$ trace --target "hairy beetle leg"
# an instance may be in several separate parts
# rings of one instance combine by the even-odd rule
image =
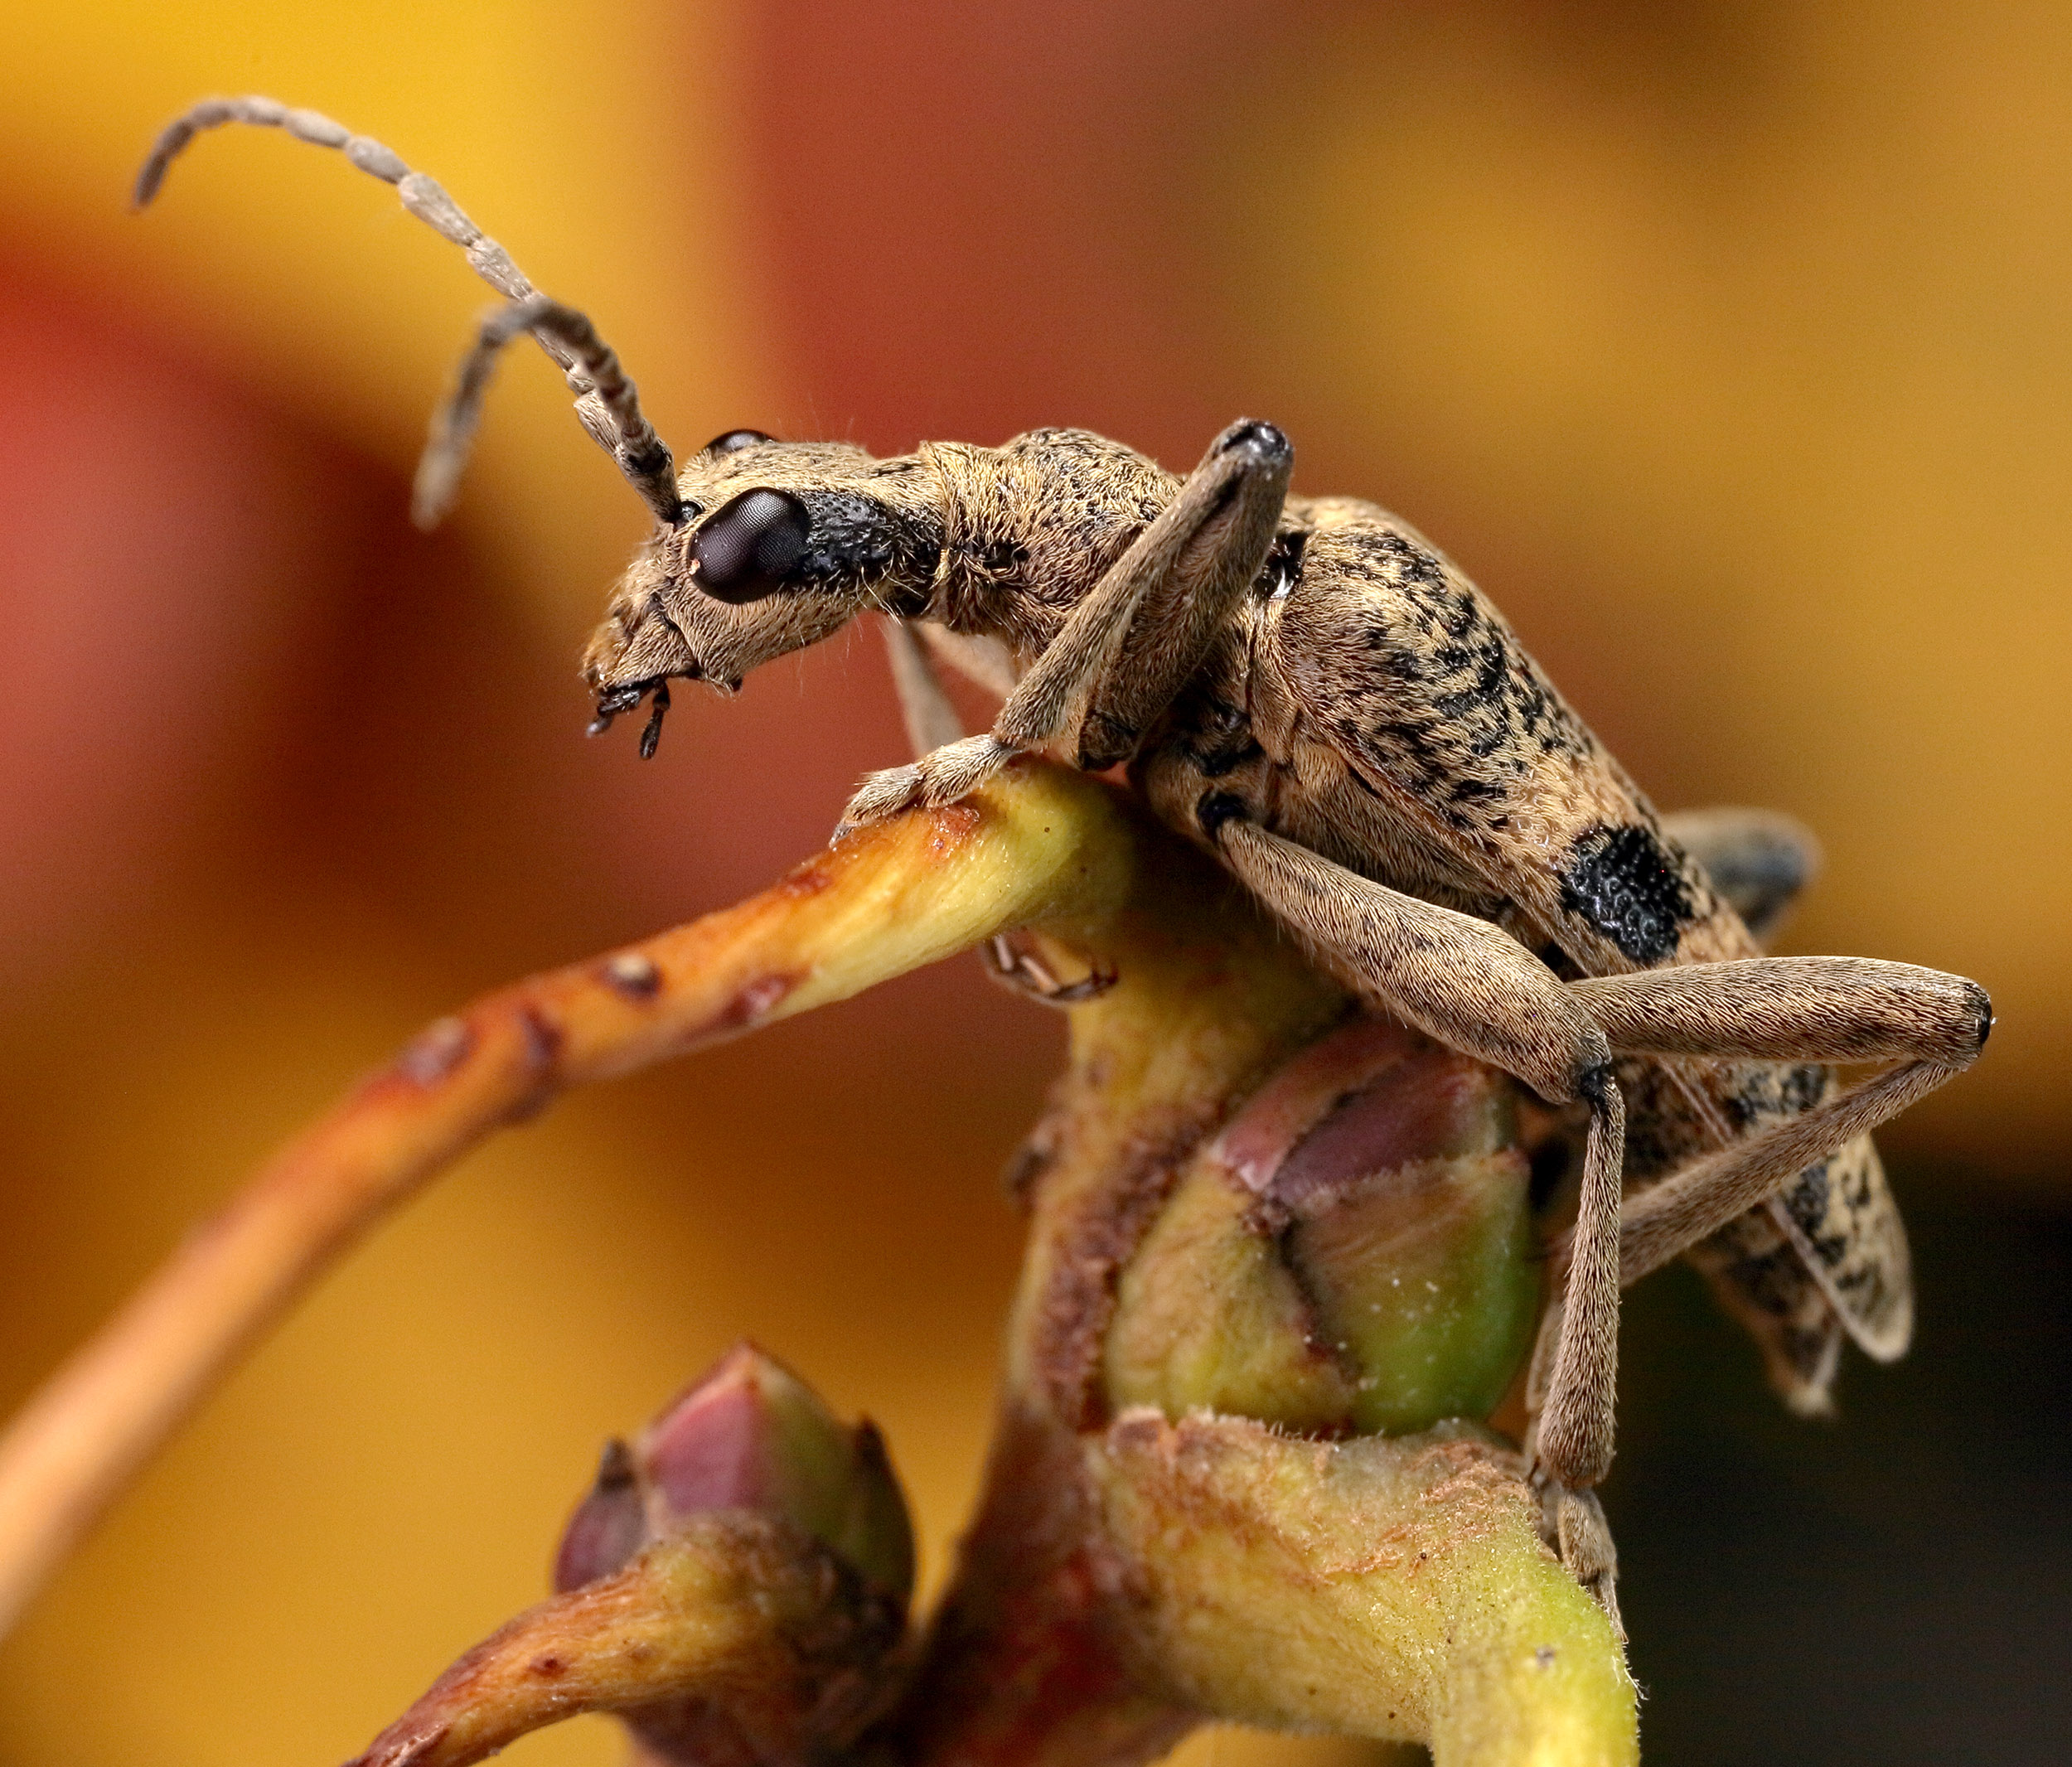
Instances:
[[[1575,1490],[1550,1484],[1541,1488],[1545,1518],[1542,1530],[1556,1548],[1562,1562],[1603,1610],[1622,1646],[1627,1641],[1616,1597],[1617,1554],[1615,1545],[1600,1502],[1594,1489]]]
[[[1019,750],[1060,744],[1076,764],[1098,771],[1128,758],[1145,731],[1182,691],[1266,560],[1285,504],[1294,453],[1285,436],[1271,424],[1242,419],[1218,437],[1171,502],[1140,534],[1077,608],[1003,704],[995,733]]]
[[[1581,1097],[1592,1111],[1577,1218],[1566,1248],[1566,1280],[1542,1331],[1529,1398],[1535,1475],[1557,1490],[1556,1508],[1602,1479],[1612,1459],[1619,1289],[1779,1192],[1794,1177],[1877,1126],[1975,1059],[1992,1026],[1991,1003],[1975,983],[1917,966],[1863,959],[1760,957],[1562,981],[1508,936],[1489,923],[1389,888],[1253,824],[1237,798],[1212,794],[1198,810],[1198,826],[1241,881],[1353,986],[1432,1037],[1520,1077],[1552,1102]],[[1613,1054],[1779,1062],[1894,1062],[1888,1072],[1778,1126],[1698,1159],[1622,1205],[1624,1106],[1610,1067]],[[1610,1561],[1585,1550],[1595,1531],[1572,1505],[1560,1530],[1565,1561],[1576,1542],[1576,1574],[1607,1590]]]
[[[989,733],[962,739],[935,750],[914,764],[869,774],[846,807],[832,839],[837,843],[854,828],[883,821],[913,808],[934,808],[956,802],[982,786],[1018,753]]]
[[[906,622],[888,616],[882,624],[892,675],[910,743],[919,759],[964,738],[962,725],[930,653],[930,643],[946,637],[941,627],[916,629]],[[1115,985],[1118,975],[1112,965],[1092,960],[1087,974],[1077,981],[1066,983],[1031,949],[1021,934],[1001,934],[981,944],[977,953],[989,978],[1011,992],[1041,1005],[1064,1008],[1097,998]]]
[[[965,733],[959,715],[918,637],[907,622],[888,615],[881,623],[890,668],[910,748],[917,758],[962,738]]]

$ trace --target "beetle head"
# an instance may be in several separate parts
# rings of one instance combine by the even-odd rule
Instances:
[[[671,679],[702,680],[730,693],[752,668],[829,637],[859,613],[875,608],[911,616],[927,608],[942,548],[940,518],[932,515],[925,472],[913,458],[880,462],[849,444],[780,443],[755,430],[723,433],[684,464],[675,480],[682,508],[676,521],[660,524],[619,582],[583,658],[583,679],[598,696],[596,732],[651,695],[654,699],[641,753],[652,754]]]

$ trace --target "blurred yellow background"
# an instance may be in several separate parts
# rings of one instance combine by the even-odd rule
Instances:
[[[430,1016],[479,989],[731,900],[821,840],[856,773],[898,757],[898,723],[871,634],[765,671],[738,704],[683,703],[651,767],[622,739],[584,745],[572,660],[644,517],[530,352],[506,364],[456,520],[428,541],[408,529],[406,477],[484,291],[454,252],[336,157],[248,129],[197,143],[141,219],[123,193],[155,129],[203,93],[258,90],[331,113],[437,176],[542,286],[595,314],[680,451],[738,424],[900,448],[926,435],[992,443],[1036,422],[1086,424],[1184,466],[1232,415],[1271,416],[1296,439],[1298,489],[1368,495],[1405,513],[1462,561],[1659,801],[1773,804],[1818,830],[1831,865],[1787,944],[1920,961],[1985,981],[2002,1016],[1987,1060],[1885,1137],[1903,1184],[2050,1210],[2070,1194],[2051,1113],[2072,1024],[2072,15],[2059,6],[1507,0],[1367,6],[1318,0],[822,0],[559,7],[31,4],[0,57],[0,311],[14,415],[0,439],[0,1401],[17,1401],[273,1143]],[[595,1453],[745,1333],[888,1429],[937,1578],[975,1478],[1018,1227],[995,1178],[1056,1062],[1057,1027],[958,966],[685,1066],[577,1099],[475,1159],[352,1259],[156,1468],[0,1653],[0,1761],[186,1765],[338,1759],[356,1749],[455,1652],[541,1592],[546,1554]],[[610,1731],[585,1722],[523,1745],[535,1763],[611,1759]],[[1227,1764],[1260,1745],[1223,1736],[1189,1745]]]

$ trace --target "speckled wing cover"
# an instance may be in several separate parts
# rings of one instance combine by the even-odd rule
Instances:
[[[1454,565],[1408,526],[1370,504],[1336,499],[1290,501],[1280,553],[1300,558],[1299,583],[1262,581],[1243,658],[1228,661],[1245,678],[1243,713],[1271,748],[1300,756],[1310,808],[1290,801],[1264,805],[1266,825],[1369,873],[1424,895],[1497,918],[1565,975],[1602,975],[1759,956],[1760,946],[1697,863],[1666,834],[1658,812],[1554,687],[1495,609]],[[1873,1147],[1864,1139],[1808,1169],[1771,1204],[1740,1219],[1689,1254],[1728,1311],[1757,1337],[1774,1382],[1796,1409],[1823,1410],[1844,1331],[1881,1360],[1904,1351],[1911,1327],[1910,1268],[1905,1231]],[[1620,1064],[1629,1111],[1626,1169],[1629,1185],[1648,1184],[1702,1152],[1811,1107],[1839,1087],[1824,1066],[1649,1058]],[[1189,711],[1202,772],[1248,771],[1213,753],[1217,694],[1213,669]]]

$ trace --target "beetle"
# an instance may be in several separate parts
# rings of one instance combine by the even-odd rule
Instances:
[[[1562,1559],[1610,1607],[1615,1560],[1595,1489],[1611,1463],[1619,1290],[1676,1256],[1691,1255],[1763,1345],[1774,1380],[1800,1410],[1821,1409],[1844,1334],[1880,1359],[1902,1353],[1912,1327],[1907,1243],[1867,1132],[1973,1061],[1993,1022],[1985,991],[1961,976],[1872,959],[1765,956],[1748,921],[1774,917],[1809,869],[1809,845],[1778,821],[1728,814],[1671,822],[1659,815],[1460,569],[1404,521],[1364,501],[1291,496],[1292,445],[1271,424],[1234,423],[1184,478],[1083,429],[1037,429],[995,448],[942,443],[882,460],[849,444],[783,443],[750,428],[727,432],[679,465],[641,411],[636,389],[584,315],[540,293],[433,180],[326,117],[254,98],[205,100],[167,128],[138,180],[141,205],[199,130],[234,122],[283,128],[398,186],[404,205],[455,243],[508,303],[485,320],[420,467],[416,513],[428,525],[452,499],[496,351],[529,334],[564,369],[585,428],[612,455],[655,517],[583,659],[599,730],[646,703],[641,753],[651,756],[677,680],[733,690],[751,669],[882,613],[918,759],[866,779],[836,830],[962,798],[1019,755],[1043,750],[1087,770],[1119,767],[1160,819],[1212,853],[1265,908],[1373,1006],[1520,1080],[1576,1126],[1583,1149],[1575,1223],[1561,1244],[1528,1387],[1527,1451]],[[1003,704],[990,732],[962,736],[934,669],[938,660],[995,689]],[[1002,973],[1038,995],[1068,998],[1071,989],[1005,949]],[[1872,1078],[1844,1087],[1835,1063],[1884,1063]]]

